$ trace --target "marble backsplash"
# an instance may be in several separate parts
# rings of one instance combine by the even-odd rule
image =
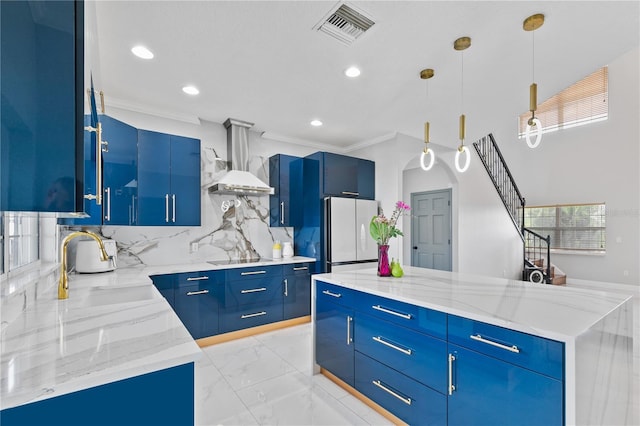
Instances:
[[[260,257],[271,258],[273,244],[276,240],[294,242],[294,230],[290,227],[269,227],[269,196],[243,196],[210,194],[207,189],[227,171],[226,162],[219,159],[213,147],[207,145],[202,140],[201,151],[201,227],[153,226],[102,226],[93,230],[105,237],[116,240],[118,248],[118,263],[119,267],[139,265],[143,264],[149,266],[179,263],[188,263],[215,260],[242,259]],[[265,182],[269,182],[268,158],[254,156],[249,158],[249,170]]]

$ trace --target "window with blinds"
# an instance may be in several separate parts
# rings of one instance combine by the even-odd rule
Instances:
[[[604,67],[560,92],[539,105],[535,115],[541,121],[543,134],[561,129],[578,126],[608,119],[608,68]],[[532,112],[528,111],[519,115],[519,137],[524,137],[527,124]]]
[[[605,203],[600,204],[589,204],[525,207],[525,227],[526,227],[543,236],[551,236],[551,249],[578,251],[601,252],[606,251],[606,212]]]

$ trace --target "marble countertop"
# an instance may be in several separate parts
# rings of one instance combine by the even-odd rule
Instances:
[[[194,361],[201,357],[201,351],[170,306],[151,283],[150,275],[307,262],[316,262],[313,258],[297,256],[288,259],[229,265],[213,265],[207,262],[199,263],[121,268],[115,271],[95,274],[69,274],[70,295],[68,300],[57,300],[57,266],[49,264],[19,276],[5,277],[0,285],[2,300],[0,346],[0,409],[5,409]]]
[[[377,277],[375,269],[371,269],[314,275],[313,278],[352,289],[377,295],[444,312],[564,342],[571,342],[615,309],[631,298],[632,294],[625,294],[559,286],[534,284],[515,280],[441,271],[405,266],[403,278]]]

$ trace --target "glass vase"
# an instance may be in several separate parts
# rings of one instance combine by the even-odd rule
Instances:
[[[389,262],[388,249],[389,251],[389,245],[378,245],[378,264],[377,275],[386,277],[387,276],[391,276],[391,270]]]

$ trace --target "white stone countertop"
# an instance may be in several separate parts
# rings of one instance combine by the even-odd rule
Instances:
[[[151,283],[150,275],[307,262],[316,262],[313,258],[298,256],[286,259],[229,265],[213,265],[206,262],[200,263],[120,268],[116,271],[92,274],[70,274],[68,300],[57,300],[57,265],[47,264],[19,276],[4,277],[0,284],[1,304],[0,318],[2,325],[0,337],[0,409],[5,409],[152,372],[195,361],[201,356],[201,351],[170,306]]]
[[[378,277],[375,269],[371,269],[314,275],[313,278],[344,287],[483,322],[564,342],[571,342],[632,297],[632,293],[626,294],[560,286],[533,284],[529,282],[403,266],[405,273],[402,278]]]

